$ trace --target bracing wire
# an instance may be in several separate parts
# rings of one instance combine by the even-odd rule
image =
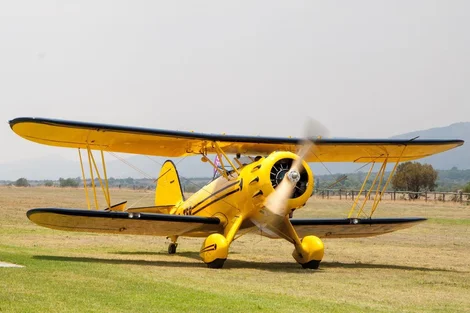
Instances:
[[[167,173],[164,173],[157,178],[150,175],[144,171],[135,166],[128,161],[113,152],[107,151],[114,157],[138,172],[146,178],[153,180],[155,183]],[[191,180],[182,176],[178,177],[184,181],[189,183],[205,191],[210,194],[210,192],[204,187],[206,186],[201,186],[197,184]],[[146,194],[133,203],[129,206],[130,208],[140,202],[144,199],[148,197],[153,194]],[[143,155],[147,158],[160,166],[164,166],[162,163],[147,155]],[[175,163],[175,166],[188,157],[186,155]],[[228,202],[224,199],[220,200],[227,204],[235,208],[237,208]]]

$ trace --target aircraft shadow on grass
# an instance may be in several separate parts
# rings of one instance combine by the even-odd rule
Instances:
[[[148,260],[116,259],[88,257],[72,257],[60,256],[40,255],[32,257],[35,259],[49,261],[74,262],[117,264],[131,265],[150,266],[201,268],[206,268],[206,265],[200,261],[199,253],[195,252],[182,252],[175,255],[193,259],[197,259],[197,262],[192,262],[177,260],[170,260],[175,256],[168,256],[168,260]],[[265,262],[228,259],[224,266],[224,270],[237,269],[256,269],[277,272],[306,272],[296,262]],[[456,270],[407,266],[400,265],[380,264],[356,263],[330,262],[322,262],[320,270],[307,270],[311,272],[320,272],[335,268],[362,269],[383,269],[431,272],[461,272]],[[143,255],[157,255],[162,253],[144,252]],[[136,253],[121,253],[124,254],[138,254]]]
[[[159,255],[164,256],[168,256],[168,253],[163,251],[115,251],[117,252],[112,252],[113,254],[126,255],[153,255],[157,256]],[[198,252],[177,252],[176,255],[178,256],[182,256],[196,259],[200,260],[200,257]],[[239,252],[230,252],[231,255],[235,255],[239,254]]]

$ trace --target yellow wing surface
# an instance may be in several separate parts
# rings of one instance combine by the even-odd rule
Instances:
[[[130,127],[102,124],[38,118],[18,118],[10,121],[10,125],[13,131],[23,138],[43,144],[61,147],[76,148],[86,148],[107,151],[173,157],[179,157],[188,155],[216,153],[216,145],[226,153],[237,153],[251,155],[265,155],[275,151],[290,151],[295,153],[302,141],[298,138],[279,138],[271,137],[219,135],[145,128],[139,127]],[[307,162],[364,162],[379,161],[388,158],[388,162],[407,161],[422,158],[454,148],[463,144],[463,140],[442,140],[354,139],[317,139],[316,144],[316,151],[305,158]]]
[[[425,218],[419,218],[412,217],[408,218],[386,218],[364,219],[291,219],[291,222],[299,236],[302,237],[309,235],[314,235],[321,238],[349,238],[370,237],[392,232],[399,230],[408,228],[426,220]]]
[[[223,233],[223,226],[217,217],[206,217],[162,214],[83,210],[51,208],[30,209],[27,213],[28,218],[33,222],[41,226],[59,230],[102,233],[138,235],[169,236],[182,236],[205,237],[212,233]],[[408,228],[427,219],[421,218],[379,218],[375,219],[291,219],[292,224],[300,237],[304,237],[308,235],[313,235],[323,238],[346,238],[367,237],[379,235]],[[267,233],[262,232],[263,236],[272,237]],[[273,238],[278,238],[274,234]]]
[[[212,233],[223,232],[223,228],[218,218],[212,217],[186,216],[182,215],[141,213],[83,210],[52,208],[39,208],[30,210],[27,213],[28,218],[33,222],[41,226],[59,230],[84,232],[107,233],[137,235],[170,236],[206,236]]]

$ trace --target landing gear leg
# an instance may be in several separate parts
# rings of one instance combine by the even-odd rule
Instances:
[[[294,244],[294,250],[292,255],[297,262],[305,269],[318,269],[319,266],[324,255],[324,246],[322,241],[318,237],[314,236],[306,236],[301,241],[298,235],[291,223],[288,216],[286,216],[283,224],[277,226],[272,228],[273,231],[277,232],[278,235]]]
[[[171,236],[173,237],[168,237],[170,238],[172,242],[169,244],[168,249],[168,254],[175,254],[177,249],[178,244],[176,242],[178,237],[176,236]]]
[[[204,241],[200,251],[200,255],[204,263],[206,263],[209,268],[213,268],[215,269],[222,268],[227,258],[228,254],[229,247],[243,220],[242,216],[240,215],[232,219],[231,223],[226,228],[224,231],[224,235],[216,233],[209,235]]]

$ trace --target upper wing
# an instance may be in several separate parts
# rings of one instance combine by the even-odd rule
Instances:
[[[40,208],[27,211],[28,218],[38,225],[54,229],[85,232],[109,233],[122,234],[143,235],[166,236],[178,236],[182,235],[191,236],[207,236],[212,233],[223,232],[223,228],[218,218],[163,214],[121,212],[65,209],[53,208]]]
[[[426,220],[425,218],[377,218],[375,219],[290,219],[291,222],[299,236],[301,238],[308,235],[314,235],[321,238],[354,238],[375,236],[411,227]]]
[[[188,132],[132,127],[37,118],[18,118],[10,121],[10,125],[13,131],[22,137],[35,142],[54,146],[76,148],[88,148],[106,151],[174,157],[204,153],[215,153],[214,141],[225,153],[236,153],[252,155],[265,155],[275,151],[290,151],[295,153],[298,149],[300,144],[300,138],[282,138],[251,136],[237,136],[206,134]],[[307,155],[306,162],[365,162],[378,161],[388,158],[388,162],[407,161],[425,157],[451,149],[463,144],[463,140],[410,140],[388,139],[379,140],[361,139],[319,139],[315,141],[316,147],[315,154]]]

